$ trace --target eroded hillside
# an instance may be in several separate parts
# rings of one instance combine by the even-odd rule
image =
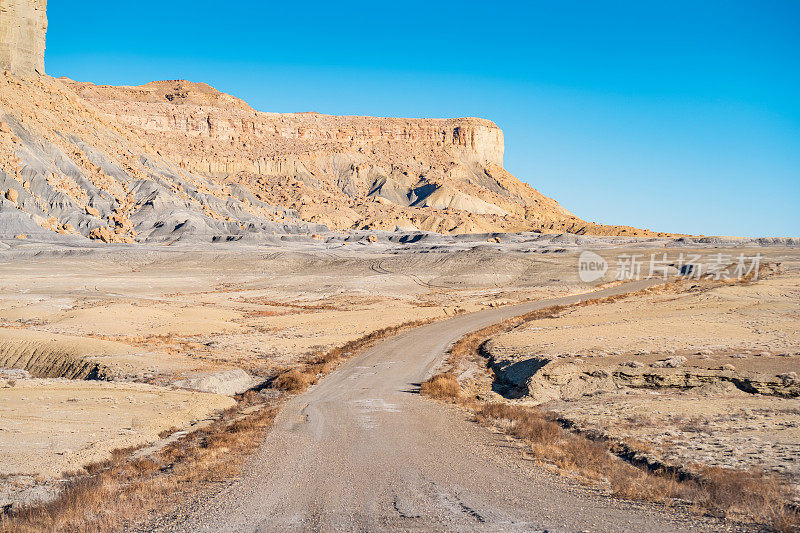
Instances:
[[[452,234],[532,231],[540,232],[638,236],[666,235],[628,227],[601,226],[585,222],[506,171],[503,166],[504,140],[502,131],[491,121],[477,118],[417,119],[322,115],[317,113],[264,113],[205,84],[178,80],[154,82],[138,87],[101,86],[44,76],[44,53],[47,24],[45,0],[0,0],[0,64],[4,69],[0,84],[0,235],[25,239],[94,239],[105,242],[170,242],[187,239],[207,241],[271,240],[273,234],[324,232],[328,230],[421,230]]]
[[[319,222],[338,229],[378,229],[415,228],[446,233],[459,233],[532,230],[600,234],[653,235],[633,228],[598,226],[585,222],[503,169],[504,140],[502,131],[491,121],[475,118],[441,119],[416,119],[321,115],[317,113],[266,113],[256,111],[242,101],[203,84],[180,80],[155,82],[138,87],[99,86],[65,80],[81,96],[111,118],[130,127],[150,143],[173,155],[180,166],[215,179],[247,185],[264,201],[294,208],[305,221]]]

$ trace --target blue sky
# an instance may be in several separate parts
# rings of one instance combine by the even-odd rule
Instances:
[[[420,117],[480,116],[495,121],[505,132],[507,169],[586,220],[697,234],[757,236],[800,236],[800,1],[613,2],[543,1],[519,2],[347,2],[291,2],[180,0],[123,2],[50,0],[47,66],[50,75],[108,84],[140,84],[157,79],[204,81],[265,111]]]

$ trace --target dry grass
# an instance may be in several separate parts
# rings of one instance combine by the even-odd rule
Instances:
[[[702,468],[694,475],[677,476],[673,468],[661,467],[635,466],[614,454],[620,444],[589,438],[584,434],[568,430],[552,416],[534,407],[504,402],[487,402],[464,395],[452,370],[436,376],[421,385],[421,393],[431,397],[453,402],[474,413],[476,422],[500,430],[525,442],[534,459],[575,475],[587,483],[600,483],[607,486],[613,496],[626,499],[666,503],[690,502],[691,509],[698,513],[756,524],[769,530],[783,532],[800,532],[800,516],[796,507],[791,504],[791,489],[787,482],[779,476],[758,471],[737,471],[719,468]],[[681,290],[681,282],[674,282],[654,288],[609,298],[587,300],[570,306],[553,306],[520,316],[467,335],[455,343],[450,351],[447,363],[451,369],[456,368],[463,360],[480,360],[480,347],[488,338],[535,320],[556,317],[572,308],[611,302],[638,294],[650,294]],[[636,443],[626,443],[625,450]]]
[[[216,421],[208,427],[189,434],[148,457],[132,458],[133,449],[116,450],[109,460],[85,467],[84,471],[75,475],[56,499],[44,505],[22,509],[0,517],[0,532],[32,532],[47,531],[96,532],[117,530],[142,524],[149,514],[165,512],[176,505],[183,495],[195,492],[213,483],[226,480],[236,475],[242,460],[257,447],[278,410],[266,404],[259,405],[252,395],[239,401],[239,405],[228,410]]]
[[[430,397],[442,400],[456,400],[460,395],[461,389],[457,380],[451,373],[442,373],[434,376],[422,384],[420,389],[420,393]]]
[[[704,467],[698,475],[681,479],[669,470],[653,470],[634,466],[611,453],[607,443],[593,441],[583,435],[566,430],[550,416],[536,408],[504,403],[477,403],[473,400],[465,400],[464,404],[473,410],[477,423],[495,428],[524,441],[529,447],[530,454],[539,461],[575,475],[585,482],[598,482],[609,486],[611,495],[621,498],[670,504],[677,501],[690,502],[690,508],[696,513],[741,521],[762,526],[773,531],[785,532],[800,531],[800,515],[790,503],[791,489],[785,480],[776,475],[758,471],[746,471]]]
[[[284,313],[272,310],[251,310],[246,312],[246,317],[251,318],[259,318],[279,316],[283,315]]]
[[[149,457],[132,459],[133,450],[116,450],[108,461],[86,466],[83,471],[70,476],[71,480],[56,500],[44,505],[22,509],[10,515],[0,514],[0,532],[103,532],[141,526],[150,518],[162,515],[175,507],[184,497],[237,476],[243,460],[258,447],[278,411],[277,403],[267,404],[261,395],[251,390],[237,398],[237,405],[226,411],[208,427],[191,433],[171,443]],[[426,324],[431,321],[415,321],[381,329],[310,359],[297,367],[280,374],[272,382],[272,386],[288,392],[302,392],[345,359],[372,345],[379,340],[407,329]]]
[[[271,382],[272,387],[286,392],[301,393],[318,382],[321,377],[331,372],[345,359],[373,345],[378,341],[406,330],[430,323],[434,319],[426,320],[412,321],[380,329],[321,354],[315,355],[305,362],[298,366],[287,370],[277,375]]]
[[[238,300],[244,303],[268,306],[273,307],[280,307],[301,310],[313,311],[324,310],[345,310],[344,308],[330,303],[306,304],[276,301],[261,297],[254,298],[241,298]]]
[[[316,382],[316,373],[313,375],[310,373],[296,369],[292,369],[277,376],[273,381],[273,387],[284,391],[293,392],[303,392]]]

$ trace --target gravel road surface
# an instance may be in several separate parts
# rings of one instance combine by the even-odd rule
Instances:
[[[504,438],[470,422],[460,410],[426,399],[416,394],[417,385],[435,370],[450,344],[465,334],[491,324],[539,308],[641,289],[649,283],[644,280],[584,295],[564,297],[487,310],[420,327],[387,340],[349,360],[307,392],[287,402],[259,451],[249,461],[241,478],[219,494],[190,510],[165,528],[172,531],[640,531],[664,532],[704,529],[704,524],[645,505],[616,501],[575,485],[526,461],[518,448]]]

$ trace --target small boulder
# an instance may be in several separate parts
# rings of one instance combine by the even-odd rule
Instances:
[[[19,234],[15,236],[15,239],[22,240],[27,240],[27,235],[23,234]]]
[[[736,371],[736,367],[734,365],[730,364],[725,364],[720,367],[720,369],[726,371]]]
[[[687,358],[683,356],[675,356],[670,358],[662,360],[656,362],[651,364],[652,367],[657,368],[679,368],[685,365]]]
[[[645,364],[639,361],[632,360],[624,362],[620,364],[623,366],[631,368],[641,368],[645,366]]]
[[[372,234],[368,236],[367,240],[371,243],[376,243],[378,240],[377,236],[373,234]]]
[[[19,198],[19,194],[17,190],[13,188],[10,188],[6,191],[5,196],[7,199],[15,204],[17,204]]]

